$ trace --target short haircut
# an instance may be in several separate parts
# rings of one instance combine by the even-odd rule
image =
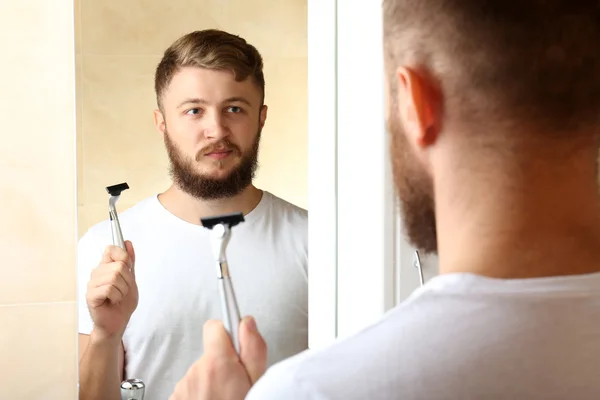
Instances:
[[[162,109],[162,97],[173,77],[183,67],[195,67],[223,71],[228,71],[233,74],[236,81],[244,81],[250,76],[261,92],[261,105],[264,101],[265,83],[263,71],[263,59],[257,49],[240,37],[224,31],[213,29],[195,31],[187,34],[177,40],[165,51],[162,59],[157,67],[155,75],[155,90],[158,106]]]
[[[464,122],[472,121],[478,124],[508,124],[512,126],[524,126],[549,136],[598,135],[600,110],[600,1],[593,0],[383,0],[385,52],[389,77],[402,63],[425,68],[433,77],[444,95],[445,116]]]

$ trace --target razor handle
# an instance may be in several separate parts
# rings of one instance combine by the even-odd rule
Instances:
[[[224,326],[230,337],[237,353],[239,354],[240,350],[239,339],[239,327],[241,318],[237,303],[236,297],[233,288],[232,282],[229,274],[222,274],[218,280],[221,302]],[[226,271],[227,269],[226,263],[221,262],[220,265],[222,271]]]

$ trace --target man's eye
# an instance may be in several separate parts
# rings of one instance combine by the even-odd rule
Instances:
[[[235,106],[232,106],[228,108],[229,111],[233,113],[238,113],[242,111],[243,110],[239,107]]]
[[[194,108],[189,110],[185,113],[192,115],[195,115],[200,113],[200,109],[196,108]]]

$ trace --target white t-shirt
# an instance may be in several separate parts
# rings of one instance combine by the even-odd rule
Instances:
[[[171,394],[176,384],[203,352],[202,335],[205,320],[222,318],[215,263],[210,247],[209,230],[177,218],[163,207],[156,196],[144,200],[119,215],[124,238],[132,242],[136,255],[136,279],[139,291],[139,303],[128,324],[123,340],[126,353],[125,377],[142,379],[146,385],[145,400],[166,400]],[[227,252],[231,275],[241,315],[254,315],[269,348],[269,365],[308,349],[307,212],[265,191],[258,206],[245,216],[245,222],[234,227]],[[98,265],[106,246],[113,243],[109,221],[104,221],[92,227],[81,239],[78,246],[78,281],[79,333],[90,334],[94,326],[85,301],[86,287],[92,270]]]
[[[520,400],[600,400],[600,273],[577,276],[514,280],[493,279],[469,274],[440,275],[434,278],[400,305],[385,315],[381,321],[355,335],[318,352],[306,351],[271,368],[246,397],[251,400],[364,400],[392,399],[413,400],[489,400],[501,399]]]

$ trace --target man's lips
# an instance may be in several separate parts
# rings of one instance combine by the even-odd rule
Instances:
[[[233,150],[217,150],[206,154],[206,156],[214,159],[221,160],[226,158],[233,153]]]

